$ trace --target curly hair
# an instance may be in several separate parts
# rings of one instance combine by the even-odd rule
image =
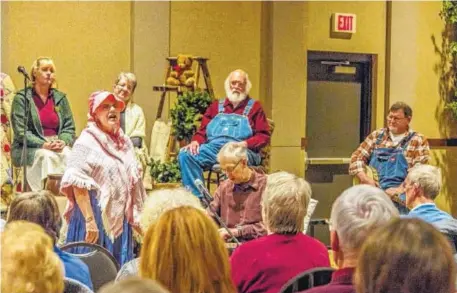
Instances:
[[[36,224],[24,221],[16,221],[8,224],[2,234],[1,241],[2,248],[1,253],[1,262],[2,266],[1,275],[1,291],[11,293],[62,293],[64,288],[63,265],[58,257],[53,251],[53,241],[45,232],[42,227]]]

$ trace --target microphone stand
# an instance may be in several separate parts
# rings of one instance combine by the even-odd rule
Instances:
[[[214,210],[210,204],[210,202],[204,193],[203,196],[200,198],[202,199],[204,203],[212,213],[213,214],[220,225],[221,226],[227,231],[231,238],[231,240],[237,244],[237,246],[241,245],[241,244],[238,240],[233,234],[227,226],[222,220],[215,210]]]
[[[24,75],[24,104],[25,110],[24,121],[24,129],[22,147],[21,160],[23,171],[22,192],[26,192],[30,191],[29,187],[27,183],[27,135],[26,137],[27,132],[30,110],[29,100],[27,95],[28,89],[27,85],[28,81],[28,77]]]

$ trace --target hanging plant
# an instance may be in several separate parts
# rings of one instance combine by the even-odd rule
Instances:
[[[190,142],[191,138],[195,133],[201,122],[204,113],[210,104],[212,100],[208,93],[202,90],[197,90],[195,91],[189,91],[185,92],[181,95],[179,95],[173,109],[170,112],[172,120],[172,134],[180,141]]]
[[[448,51],[451,56],[452,63],[451,65],[453,72],[457,72],[457,39],[456,41],[457,33],[457,1],[444,0],[442,8],[440,15],[445,21],[449,28],[453,30],[453,38],[449,41],[448,46],[449,46]],[[454,92],[451,98],[447,102],[446,100],[445,109],[452,112],[454,118],[457,119],[457,79],[454,79]]]

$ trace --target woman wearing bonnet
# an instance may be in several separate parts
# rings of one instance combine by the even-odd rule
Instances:
[[[97,243],[110,251],[121,265],[133,258],[133,246],[134,240],[132,236],[133,228],[139,232],[138,220],[146,195],[141,178],[140,169],[136,160],[132,142],[120,128],[120,113],[125,107],[125,103],[111,93],[104,91],[92,93],[89,99],[89,116],[88,124],[74,144],[61,184],[61,192],[66,195],[69,201],[64,217],[69,224],[66,242],[85,241],[91,243]]]

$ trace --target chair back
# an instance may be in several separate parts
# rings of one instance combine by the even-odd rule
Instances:
[[[65,278],[64,281],[64,289],[63,293],[93,293],[93,291],[85,285],[82,283],[76,280],[69,278]]]
[[[109,251],[100,245],[83,242],[75,242],[73,243],[69,243],[61,247],[62,250],[71,253],[83,261],[89,268],[93,287],[95,292],[105,284],[116,279],[117,272],[119,271],[119,264]]]
[[[301,273],[290,280],[284,285],[280,291],[280,293],[293,293],[306,290],[317,286],[321,286],[330,283],[332,275],[335,269],[328,267],[320,267],[318,268],[314,268]]]
[[[267,119],[270,130],[270,142],[264,147],[260,150],[261,162],[261,166],[263,173],[268,174],[270,173],[270,168],[271,148],[271,140],[275,128],[275,124],[273,120],[268,118]]]

